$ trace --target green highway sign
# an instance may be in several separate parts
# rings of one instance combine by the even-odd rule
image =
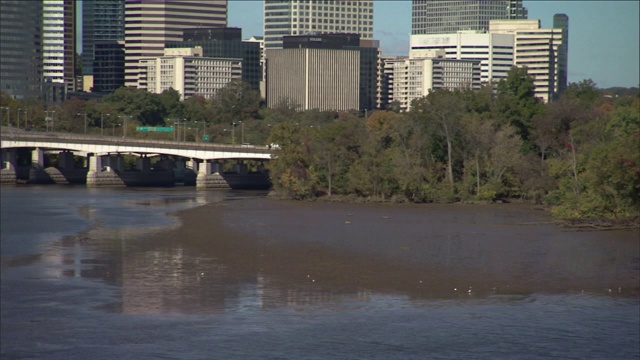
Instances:
[[[203,141],[209,141],[209,135],[203,135]]]
[[[173,132],[173,127],[152,127],[142,126],[138,126],[137,128],[136,126],[136,131],[143,132]]]

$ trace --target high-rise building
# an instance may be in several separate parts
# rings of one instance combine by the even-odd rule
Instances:
[[[83,36],[82,40],[83,50],[82,54],[83,64],[83,75],[93,75],[95,56],[95,43],[109,41],[113,44],[124,40],[124,0],[83,0],[82,17],[83,22],[82,31]]]
[[[540,28],[540,20],[491,20],[490,25],[490,31],[494,34],[511,34],[514,38],[514,66],[527,67],[529,75],[533,77],[535,89],[534,90],[535,96],[546,102],[553,100],[559,87],[559,61],[563,39],[563,29],[548,29]]]
[[[92,81],[91,92],[104,93],[111,93],[124,86],[124,64],[125,60],[124,49],[124,41],[107,40],[93,42],[93,62],[94,66],[93,71],[93,75],[88,75],[84,78],[92,77]]]
[[[58,84],[62,84],[67,92],[75,90],[75,58],[76,54],[75,39],[75,23],[76,4],[75,0],[43,0],[42,5],[43,9],[42,14],[42,43],[43,47],[42,51],[43,61],[43,80],[48,83]]]
[[[565,14],[555,14],[553,18],[553,29],[562,29],[562,44],[560,45],[557,62],[558,62],[558,85],[556,90],[558,94],[562,94],[566,89],[568,78],[568,57],[569,35],[569,17]]]
[[[225,27],[227,23],[227,0],[162,0],[156,1],[134,0],[125,0],[125,86],[137,86],[139,60],[146,57],[160,57],[164,55],[165,43],[172,41],[183,41],[183,29],[202,27]]]
[[[284,102],[294,104],[301,110],[315,109],[339,111],[372,109],[376,103],[377,68],[378,54],[377,40],[370,44],[360,40],[358,34],[324,34],[320,35],[285,36],[282,49],[271,49],[267,58],[267,106],[275,107]]]
[[[1,0],[0,6],[0,90],[12,97],[18,99],[41,96],[42,64],[42,3],[37,1],[7,0]]]
[[[264,40],[268,58],[268,50],[282,48],[282,37],[288,35],[296,35],[334,33],[357,33],[364,39],[373,39],[373,0],[346,1],[339,0],[264,0]]]
[[[498,19],[527,19],[527,9],[523,7],[522,0],[460,0],[456,1],[448,0],[412,0],[412,35],[427,34],[447,34],[465,30],[487,31],[489,27],[489,20]]]

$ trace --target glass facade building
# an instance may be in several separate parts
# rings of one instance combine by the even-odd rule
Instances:
[[[467,30],[488,31],[489,25],[489,20],[502,19],[527,19],[527,9],[523,7],[522,0],[413,0],[412,5],[412,35],[427,34],[449,34]]]
[[[94,51],[96,42],[112,41],[113,42],[124,40],[124,0],[83,0],[83,7],[82,11],[83,27],[82,31],[83,37],[82,41],[83,49],[82,57],[83,61],[83,75],[93,75],[95,56]]]
[[[553,18],[553,29],[562,29],[562,43],[559,48],[557,61],[558,65],[558,84],[556,90],[558,94],[562,94],[566,89],[568,78],[568,54],[569,32],[569,17],[565,14],[555,14]]]
[[[124,41],[115,41],[98,41],[94,42],[94,59],[93,82],[92,92],[105,93],[110,93],[124,86]]]
[[[12,97],[18,99],[41,96],[42,74],[42,3],[38,1],[2,0],[0,6],[0,90]]]

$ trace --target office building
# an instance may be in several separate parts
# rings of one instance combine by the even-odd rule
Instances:
[[[185,41],[171,41],[166,43],[166,48],[192,48],[197,47],[202,48],[204,57],[211,58],[227,58],[241,59],[242,63],[242,80],[250,85],[256,91],[260,91],[260,82],[262,78],[262,69],[260,63],[260,43],[256,42],[247,42],[241,40],[242,36],[240,28],[234,28],[220,27],[218,28],[201,28],[185,29],[183,37]]]
[[[0,6],[0,90],[15,99],[21,99],[41,96],[42,64],[42,3],[37,1],[7,0],[1,0]]]
[[[412,0],[412,35],[431,34],[449,34],[461,31],[487,31],[489,27],[489,20],[498,19],[527,19],[527,11],[522,4],[522,0],[460,0],[456,1],[448,0]]]
[[[357,33],[364,39],[373,39],[373,0],[348,1],[334,0],[264,0],[264,39],[267,56],[270,49],[278,49],[283,47],[283,36],[294,35],[340,33]]]
[[[558,65],[558,79],[556,91],[558,95],[562,94],[566,89],[568,78],[568,62],[569,40],[569,17],[565,14],[555,14],[553,18],[553,29],[562,29],[562,43],[560,46],[557,59]]]
[[[76,4],[75,0],[42,0],[42,46],[43,68],[43,80],[53,86],[57,86],[57,84],[62,84],[64,92],[70,92],[75,90],[75,58],[76,54],[75,39],[75,24]]]
[[[535,96],[546,102],[553,100],[559,87],[559,57],[563,40],[563,29],[546,29],[540,28],[540,20],[491,20],[490,25],[490,31],[495,34],[512,34],[514,38],[514,58],[513,65],[521,67],[527,67],[529,75],[533,76],[535,88]]]
[[[299,110],[315,109],[336,111],[373,109],[376,105],[376,98],[378,47],[377,41],[361,41],[358,34],[321,34],[323,35],[285,36],[283,40],[283,49],[271,49],[267,58],[267,106],[274,107],[285,101],[297,105]]]
[[[227,23],[227,0],[165,0],[161,1],[125,0],[125,86],[137,86],[138,78],[138,67],[141,59],[147,57],[160,57],[164,55],[165,43],[173,41],[183,41],[183,29],[202,27],[225,27]]]
[[[392,103],[404,110],[410,110],[412,101],[428,95],[432,91],[442,89],[450,90],[457,89],[467,89],[478,90],[481,86],[480,60],[468,60],[446,59],[444,50],[422,52],[419,57],[390,57],[385,59],[386,97],[386,103],[381,107],[388,108]]]
[[[146,58],[140,59],[140,69],[138,83],[138,88],[146,90],[152,93],[161,93],[166,90],[173,89],[181,93],[181,100],[194,96],[213,97],[215,93],[233,79],[240,79],[242,71],[242,59],[231,59],[203,57],[203,48],[196,47],[194,48],[166,48],[164,56],[155,58]]]
[[[83,64],[83,75],[93,75],[94,63],[95,59],[94,46],[96,42],[109,42],[116,45],[118,41],[124,41],[124,0],[83,0],[82,17],[83,24],[82,29],[82,40],[83,50],[82,54]]]
[[[110,93],[124,86],[124,70],[125,62],[124,41],[106,40],[94,41],[93,60],[94,65],[92,79],[91,91],[98,93]]]
[[[444,58],[448,59],[469,60],[480,60],[481,82],[485,83],[496,82],[506,77],[508,72],[514,64],[514,34],[502,33],[487,33],[476,31],[461,31],[453,34],[442,34],[412,35],[410,39],[410,57],[415,58],[429,57],[429,53],[438,50],[444,50]]]

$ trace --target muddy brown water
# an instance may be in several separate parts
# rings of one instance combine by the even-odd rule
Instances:
[[[528,204],[454,205],[396,205],[274,201],[255,193],[204,193],[189,189],[142,191],[87,190],[83,188],[2,188],[2,358],[65,358],[324,359],[427,359],[494,358],[631,359],[640,357],[640,266],[638,231],[576,232],[556,227],[548,214]],[[162,216],[168,211],[178,216]]]

